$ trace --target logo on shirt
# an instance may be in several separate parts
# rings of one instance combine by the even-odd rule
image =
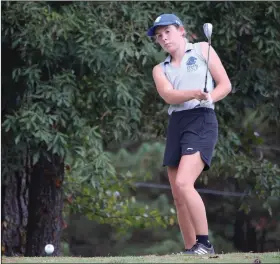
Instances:
[[[187,64],[188,65],[194,65],[196,62],[197,58],[192,56],[188,59]]]
[[[187,71],[190,72],[196,71],[198,69],[198,65],[196,64],[197,58],[192,56],[190,57],[189,58],[186,63],[187,67]]]

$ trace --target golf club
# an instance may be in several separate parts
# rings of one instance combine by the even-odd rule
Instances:
[[[210,50],[211,42],[212,31],[213,27],[211,23],[205,23],[203,26],[204,33],[208,40],[208,49],[207,64],[206,75],[205,79],[205,83],[204,92],[208,93],[207,88],[207,76],[208,70],[209,54]]]

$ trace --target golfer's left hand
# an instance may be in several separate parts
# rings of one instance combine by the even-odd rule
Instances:
[[[212,98],[210,93],[205,93],[207,97],[207,100],[202,100],[200,104],[201,105],[212,104],[213,102]]]

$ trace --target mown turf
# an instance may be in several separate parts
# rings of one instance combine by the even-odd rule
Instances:
[[[197,256],[175,255],[169,255],[159,256],[153,255],[141,256],[133,257],[135,256],[117,257],[96,257],[92,258],[72,257],[6,257],[2,257],[2,263],[280,263],[280,252],[274,252],[270,253],[264,253],[260,254],[256,253],[242,253],[224,254],[208,256]]]

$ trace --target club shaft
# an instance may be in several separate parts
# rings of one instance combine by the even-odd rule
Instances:
[[[208,46],[209,44],[208,48],[207,63],[206,62],[207,66],[206,72],[205,83],[204,92],[208,93],[206,92],[208,92],[207,89],[207,81],[208,71],[209,57],[211,43],[211,39],[208,40]]]

